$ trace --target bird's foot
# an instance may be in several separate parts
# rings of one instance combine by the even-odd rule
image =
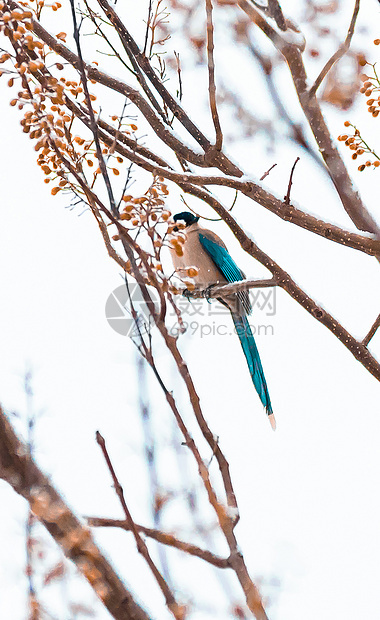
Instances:
[[[209,302],[207,303],[211,303],[211,301],[210,300],[213,287],[217,285],[219,283],[213,283],[208,286],[202,291],[202,297],[203,297]]]
[[[187,288],[183,290],[182,295],[188,299],[189,301],[193,296],[192,291]]]

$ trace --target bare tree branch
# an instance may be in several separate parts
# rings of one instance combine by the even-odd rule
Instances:
[[[378,242],[377,241],[346,232],[336,227],[303,212],[290,205],[287,207],[271,194],[259,186],[251,182],[251,190],[246,191],[241,187],[235,186],[232,180],[222,180],[215,183],[241,190],[248,196],[283,219],[338,243],[361,250],[371,255],[379,255]],[[108,76],[89,64],[85,66],[88,77],[123,94],[138,106],[140,110],[160,138],[176,152],[181,154],[187,160],[199,166],[208,166],[204,156],[196,154],[181,143],[154,113],[147,102],[142,98],[138,92],[126,84]],[[79,58],[59,41],[52,36],[35,20],[31,20],[33,31],[55,51],[75,67],[79,69]],[[132,161],[150,171],[165,176],[160,169],[153,167],[142,159],[134,158],[134,153],[123,150],[120,145],[116,150]],[[20,8],[15,1],[8,0],[11,8]],[[172,180],[181,182],[180,176],[166,176]],[[237,176],[241,176],[243,172],[239,171]],[[351,181],[348,186],[352,186]]]
[[[146,527],[135,523],[135,526],[139,532],[157,541],[162,544],[173,547],[199,558],[219,568],[230,568],[229,558],[223,558],[216,555],[207,550],[202,549],[195,545],[180,540],[172,534],[168,534],[159,530]],[[127,531],[131,530],[129,523],[125,520],[121,520],[93,517],[85,517],[87,522],[90,527],[116,527],[121,528]]]
[[[68,559],[72,560],[81,574],[86,578],[97,595],[115,620],[150,620],[145,611],[139,606],[94,542],[91,533],[76,517],[45,475],[41,472],[28,452],[26,445],[19,440],[1,408],[0,409],[0,478],[9,484],[16,492],[27,500],[33,513],[46,528]]]
[[[99,70],[94,66],[84,63],[84,67],[88,78],[97,82],[127,97],[139,109],[160,139],[169,146],[176,152],[180,153],[185,159],[199,166],[208,167],[209,165],[205,160],[205,156],[201,154],[196,153],[186,146],[173,134],[172,130],[163,123],[149,104],[138,91],[120,80],[109,76]],[[78,56],[70,50],[59,40],[46,31],[38,21],[31,19],[32,31],[53,50],[68,62],[80,72],[80,62]],[[17,9],[21,10],[21,7],[13,0],[7,0],[11,9]]]
[[[204,290],[196,289],[186,292],[185,296],[191,298],[205,298],[209,299],[222,297],[223,298],[237,293],[241,291],[249,290],[253,288],[268,288],[277,286],[276,278],[269,279],[256,280],[248,279],[226,284],[215,284]]]
[[[268,0],[268,9],[271,16],[276,22],[277,26],[284,32],[287,28],[286,22],[279,2],[278,0]]]
[[[291,172],[287,194],[282,201],[248,178],[221,150],[223,139],[216,103],[215,71],[213,53],[212,0],[206,0],[209,100],[215,131],[215,146],[210,142],[164,85],[163,73],[157,74],[146,53],[142,52],[108,0],[96,0],[105,12],[118,36],[112,50],[126,66],[132,64],[141,92],[85,63],[83,59],[74,9],[74,0],[71,0],[77,55],[39,25],[40,9],[36,9],[37,20],[32,20],[30,11],[19,19],[17,10],[10,16],[0,9],[2,31],[14,47],[11,61],[23,88],[12,102],[21,110],[27,106],[22,124],[26,133],[37,140],[35,146],[41,168],[55,184],[52,193],[70,188],[89,206],[98,224],[108,253],[136,282],[176,367],[177,375],[184,382],[195,419],[202,436],[198,448],[171,389],[163,380],[153,355],[151,335],[140,334],[139,350],[150,366],[162,390],[191,457],[196,465],[205,495],[229,550],[229,557],[225,559],[161,532],[159,523],[154,530],[135,524],[102,437],[97,436],[126,516],[123,527],[133,532],[138,549],[148,563],[174,616],[179,619],[183,610],[176,601],[173,592],[152,560],[142,535],[149,536],[222,568],[233,568],[251,611],[260,620],[267,618],[259,591],[249,573],[236,536],[236,525],[239,519],[238,504],[230,473],[230,465],[207,421],[207,414],[201,405],[198,392],[179,348],[178,341],[166,324],[166,306],[171,304],[181,325],[181,314],[175,298],[178,288],[174,274],[165,275],[160,250],[169,245],[181,255],[185,234],[176,229],[166,205],[167,179],[186,192],[210,205],[229,227],[244,250],[269,270],[273,278],[214,285],[211,291],[193,290],[191,297],[221,297],[261,286],[280,286],[316,320],[327,327],[374,376],[380,380],[380,366],[366,346],[378,327],[379,317],[362,343],[358,342],[339,322],[303,291],[288,274],[249,237],[208,188],[213,185],[230,188],[241,193],[283,219],[330,240],[380,258],[380,239],[349,232],[315,218],[289,204],[294,168]],[[315,94],[307,90],[306,76],[301,54],[303,43],[293,24],[285,19],[278,0],[268,0],[268,6],[238,0],[238,4],[275,44],[288,63],[302,107],[324,159],[314,154],[332,178],[343,205],[356,225],[377,236],[378,228],[355,192],[325,125]],[[149,135],[171,149],[167,160],[123,133],[124,108],[120,117],[112,115],[115,127],[97,117],[92,107],[89,81],[95,81],[134,104],[153,130]],[[119,164],[129,163],[151,173],[153,180],[147,192],[141,196],[124,195],[129,176],[125,174],[123,196],[116,210],[111,181],[107,173],[107,164],[117,152]],[[46,66],[45,58],[53,56],[47,46],[70,64],[67,70],[78,72],[80,79],[70,91],[65,77],[57,79],[55,69],[64,69],[63,61]],[[101,172],[107,187],[109,202],[107,207],[97,190],[97,165],[93,176],[83,169],[82,162],[94,166],[94,142]],[[199,152],[187,146],[163,121],[168,109],[174,114],[173,124],[186,130]],[[297,142],[314,155],[297,126],[289,119],[288,123]],[[222,174],[192,174],[189,163],[204,168],[217,167]],[[122,242],[128,260],[122,260],[112,242]],[[92,134],[89,140],[74,135],[78,124],[88,136],[87,127]],[[153,301],[150,285],[159,295],[159,309]],[[7,0],[6,7],[21,9],[13,0]],[[209,469],[210,453],[219,467]],[[184,270],[191,286],[191,268]],[[124,63],[122,45],[130,59]],[[110,237],[113,226],[118,234]],[[131,311],[137,325],[137,312]],[[146,33],[144,51],[148,47]],[[119,167],[112,170],[119,175]]]
[[[309,91],[309,96],[312,97],[315,95],[317,90],[328,73],[334,64],[347,53],[348,49],[349,49],[354,32],[355,27],[360,6],[360,0],[355,0],[355,4],[353,13],[347,35],[344,43],[340,45],[339,49],[335,52],[327,62],[316,79],[313,85]]]
[[[209,104],[214,125],[216,138],[215,145],[216,150],[220,151],[222,149],[223,139],[219,116],[216,103],[215,67],[214,62],[214,30],[212,16],[213,7],[212,4],[212,0],[205,0],[206,4],[207,26],[207,58],[208,66],[209,88]]]
[[[115,471],[108,452],[105,441],[102,435],[97,430],[96,435],[96,440],[101,449],[112,478],[115,490],[124,511],[129,528],[133,533],[138,551],[146,561],[164,596],[168,608],[176,620],[183,620],[183,607],[178,604],[171,590],[155,564],[144,541],[140,535],[138,528],[136,526],[126,502],[123,490]]]
[[[268,23],[260,11],[256,10],[248,0],[237,0],[238,5],[267,36],[284,57],[289,67],[300,104],[318,145],[320,151],[345,210],[358,229],[370,232],[380,239],[380,229],[376,222],[366,208],[354,187],[339,153],[332,140],[318,102],[315,95],[311,97],[307,85],[307,76],[298,42],[291,43]]]

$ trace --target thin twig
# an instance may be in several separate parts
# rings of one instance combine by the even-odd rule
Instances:
[[[81,79],[85,96],[86,103],[88,110],[91,130],[93,134],[96,147],[96,151],[100,169],[105,183],[110,203],[111,210],[117,217],[118,213],[112,189],[107,170],[106,164],[104,160],[98,134],[98,127],[95,118],[92,106],[85,69],[80,42],[79,29],[77,23],[74,0],[70,0],[74,30],[73,35],[76,44],[79,62],[79,71],[81,75]]]
[[[309,91],[309,96],[312,97],[315,95],[317,90],[328,73],[336,62],[346,54],[351,44],[351,40],[353,36],[358,14],[360,6],[360,0],[355,0],[355,4],[353,13],[347,35],[344,43],[340,45],[339,49],[335,52],[327,62],[316,79],[313,85]]]
[[[151,21],[152,11],[152,0],[149,0],[148,15],[148,19],[147,17],[145,36],[144,43],[143,54],[146,55],[149,31]]]
[[[124,511],[128,525],[134,536],[139,553],[143,556],[158,584],[165,598],[167,606],[173,615],[178,620],[182,620],[182,614],[181,609],[169,587],[165,580],[160,573],[151,557],[147,547],[138,530],[126,503],[122,487],[119,481],[110,458],[103,436],[97,430],[96,435],[96,440],[101,449],[112,478],[115,490]]]
[[[173,547],[199,558],[219,568],[229,568],[230,566],[228,558],[222,558],[210,552],[190,543],[180,540],[175,536],[156,529],[146,527],[135,523],[135,525],[138,531],[162,544]],[[87,522],[90,527],[118,527],[130,531],[129,521],[112,519],[92,517],[85,517]]]
[[[213,7],[212,4],[212,0],[206,0],[207,30],[207,56],[209,85],[209,101],[212,118],[215,130],[215,148],[219,151],[222,149],[223,139],[219,116],[217,109],[216,100],[215,70],[214,57],[214,30],[212,16]]]
[[[101,28],[96,20],[96,15],[89,5],[87,0],[83,0],[87,9],[89,17],[95,26],[96,30],[95,29],[95,34],[99,34],[112,50],[116,58],[122,63],[124,67],[134,75],[135,75],[134,71],[132,70],[120,55],[109,39]]]
[[[176,60],[177,67],[178,83],[179,88],[178,93],[178,98],[180,101],[182,100],[183,92],[181,69],[181,67],[180,56],[178,52],[174,51],[174,55]]]
[[[141,53],[137,44],[113,8],[107,0],[97,0],[99,4],[116,30],[122,44],[126,50],[130,58],[134,57],[134,62],[145,74],[170,109],[181,121],[184,126],[200,145],[206,150],[210,147],[210,143],[194,124],[175,99],[169,93],[152,67],[147,57]]]
[[[377,330],[380,326],[380,313],[379,315],[373,324],[371,328],[368,333],[362,341],[362,345],[367,346],[375,334]]]
[[[151,507],[155,529],[158,531],[161,529],[162,516],[161,518],[163,504],[160,490],[155,441],[148,398],[148,390],[146,372],[146,360],[140,355],[137,361],[137,366],[139,393],[139,411],[142,423],[144,435],[145,458],[148,470],[150,487]],[[172,587],[172,580],[170,574],[167,555],[165,547],[158,545],[158,555],[163,576],[168,585]],[[131,301],[131,296],[129,295]]]
[[[278,163],[275,163],[261,176],[259,180],[262,181],[269,175],[271,171],[277,164]]]
[[[294,171],[297,164],[300,159],[301,158],[297,157],[292,167],[289,180],[288,186],[287,193],[284,197],[284,202],[287,206],[288,205],[290,204],[290,195],[293,179]]]
[[[35,517],[28,505],[28,513],[26,521],[26,574],[28,582],[28,603],[31,620],[36,616],[36,612],[33,612],[33,608],[37,608],[37,614],[39,615],[38,609],[40,604],[37,598],[35,583],[34,548],[33,540],[34,542],[33,530],[35,522]],[[32,372],[28,369],[25,374],[24,383],[24,390],[26,398],[27,421],[27,442],[26,444],[29,458],[32,459],[34,454],[34,429],[36,420],[33,408]]]

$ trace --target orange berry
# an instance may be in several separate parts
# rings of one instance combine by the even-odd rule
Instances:
[[[196,276],[198,274],[198,270],[196,268],[192,267],[190,267],[187,271],[187,275],[192,278]]]
[[[186,286],[188,290],[194,290],[195,288],[195,287],[194,283],[188,281],[184,281],[184,283]]]

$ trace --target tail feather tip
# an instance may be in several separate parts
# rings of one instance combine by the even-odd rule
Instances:
[[[276,422],[274,414],[272,413],[273,414],[269,414],[268,417],[270,423],[273,430],[274,432],[276,429]]]

